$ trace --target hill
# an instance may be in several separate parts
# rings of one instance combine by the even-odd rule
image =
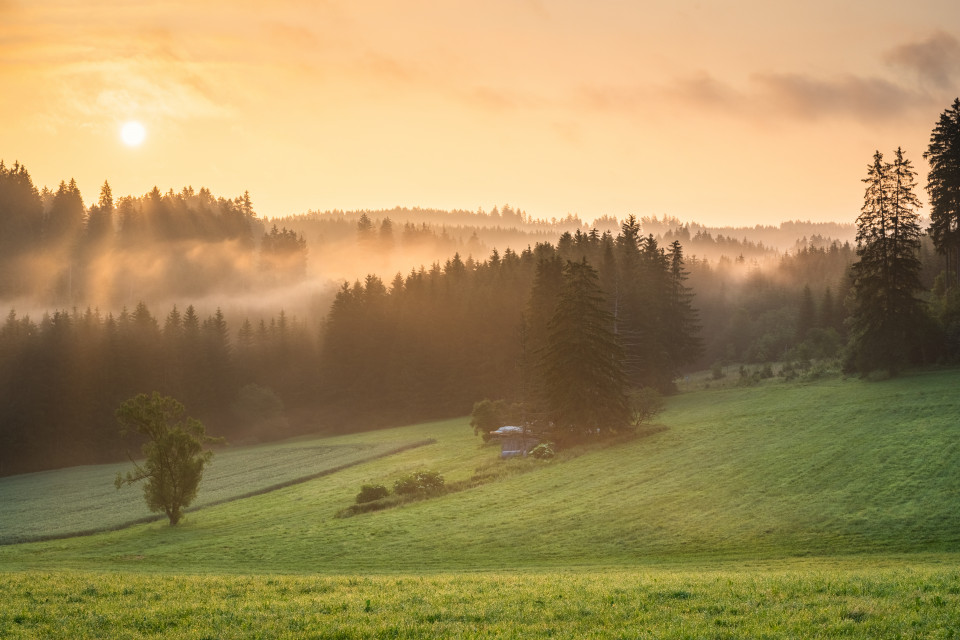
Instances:
[[[156,571],[333,573],[538,568],[605,567],[864,554],[951,553],[960,549],[960,401],[955,394],[960,370],[919,373],[879,383],[837,378],[802,383],[771,380],[758,387],[701,390],[672,397],[659,427],[628,441],[585,449],[546,464],[527,460],[499,461],[495,448],[480,446],[464,419],[327,439],[327,445],[436,439],[436,443],[350,467],[319,479],[193,512],[179,528],[153,523],[81,538],[0,547],[0,570],[34,568],[120,569]],[[388,483],[404,473],[423,468],[440,471],[450,484],[486,476],[486,484],[402,507],[344,518],[334,516],[351,503],[362,482]]]

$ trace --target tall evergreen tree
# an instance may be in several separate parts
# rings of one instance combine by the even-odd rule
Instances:
[[[931,218],[930,232],[937,251],[945,256],[949,286],[960,285],[960,97],[941,114],[932,132],[928,148],[923,157],[931,164],[926,188],[930,198]]]
[[[703,344],[699,337],[700,325],[697,311],[693,306],[693,292],[685,283],[688,277],[685,265],[682,247],[679,240],[675,240],[670,244],[669,265],[669,288],[664,318],[666,334],[665,338],[670,359],[669,382],[680,374],[683,367],[692,363],[702,354]]]
[[[545,397],[554,417],[554,423],[563,433],[580,436],[597,431],[612,433],[628,424],[629,416],[626,394],[626,380],[623,369],[623,353],[612,330],[612,316],[606,311],[605,298],[598,285],[598,273],[584,260],[577,262],[568,261],[564,267],[562,285],[554,314],[550,322],[546,345],[541,356],[541,367]]]
[[[924,310],[916,294],[921,288],[919,277],[920,265],[917,255],[920,246],[919,203],[913,193],[916,174],[901,149],[897,149],[894,163],[885,163],[879,150],[875,153],[873,162],[868,168],[864,204],[857,220],[857,254],[860,260],[853,265],[855,303],[852,342],[852,367],[864,373],[882,368],[894,373],[911,360],[919,343],[918,334],[923,328]]]
[[[816,311],[812,292],[809,285],[805,285],[801,295],[796,327],[795,338],[798,343],[805,340],[809,331],[814,327]]]
[[[89,208],[86,223],[86,232],[88,240],[93,241],[97,241],[109,237],[113,232],[114,201],[109,183],[105,181],[101,188],[100,197],[97,203]]]

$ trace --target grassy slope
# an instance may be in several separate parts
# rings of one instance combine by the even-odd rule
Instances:
[[[667,430],[459,493],[387,511],[335,520],[333,513],[350,503],[362,482],[387,482],[403,472],[425,467],[438,470],[450,480],[464,479],[497,455],[492,448],[479,448],[464,419],[333,439],[330,444],[366,443],[387,437],[403,442],[434,436],[438,443],[344,470],[336,474],[268,494],[200,510],[174,530],[159,522],[84,538],[0,547],[0,569],[44,568],[115,569],[205,572],[326,572],[331,573],[590,566],[623,566],[745,558],[770,559],[809,554],[834,555],[869,553],[954,552],[960,550],[960,399],[954,391],[960,381],[960,371],[919,374],[881,383],[829,380],[805,385],[774,382],[760,387],[706,391],[674,397],[661,420]]]
[[[4,504],[4,517],[0,522],[0,544],[55,538],[120,528],[132,523],[165,519],[162,514],[150,514],[145,507],[140,486],[115,489],[111,479],[119,472],[127,472],[133,467],[128,463],[84,466],[0,478],[0,504]],[[328,444],[328,440],[300,439],[260,446],[221,449],[205,472],[201,492],[188,511],[249,496],[336,472],[345,467],[392,454],[399,449],[419,447],[429,441],[401,442],[388,437],[378,443]]]

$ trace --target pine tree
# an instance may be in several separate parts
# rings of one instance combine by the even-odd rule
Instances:
[[[960,98],[956,98],[949,108],[944,111],[932,132],[928,149],[922,156],[931,164],[926,188],[930,198],[931,216],[930,232],[937,251],[945,256],[948,286],[960,285]]]
[[[879,150],[875,153],[873,162],[868,168],[864,204],[857,220],[857,254],[860,260],[853,265],[855,304],[850,367],[865,373],[882,368],[894,374],[913,357],[925,311],[916,295],[921,288],[919,277],[920,265],[917,255],[920,246],[919,203],[913,193],[916,175],[909,160],[905,159],[901,149],[897,149],[894,163],[885,163]]]

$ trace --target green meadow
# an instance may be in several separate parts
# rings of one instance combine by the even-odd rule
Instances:
[[[215,473],[242,478],[241,497],[195,509],[174,529],[158,520],[85,536],[0,546],[0,637],[677,637],[956,637],[960,630],[960,370],[922,372],[874,383],[836,377],[807,382],[764,381],[760,386],[705,389],[673,396],[656,423],[630,438],[567,451],[551,461],[499,460],[496,447],[482,446],[463,418],[382,431],[264,446],[216,456],[200,495],[213,488]],[[77,469],[0,480],[4,511],[0,532],[66,530],[74,512],[100,509],[96,495],[77,490],[59,514],[39,482]],[[386,484],[419,468],[439,471],[453,490],[444,495],[351,517],[339,517],[365,482]],[[111,490],[115,468],[92,468],[82,472]],[[148,517],[139,492],[130,491],[124,508]],[[13,493],[19,501],[14,525],[5,506]],[[311,447],[325,460],[317,466],[308,460]]]

